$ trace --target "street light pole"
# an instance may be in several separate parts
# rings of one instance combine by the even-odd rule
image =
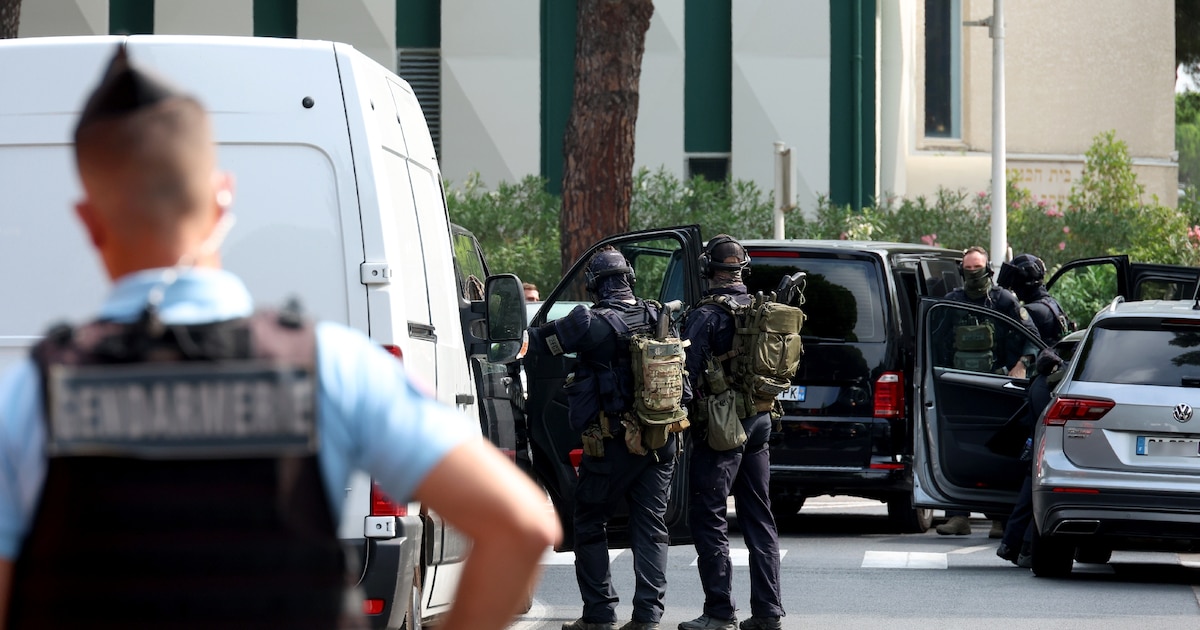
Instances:
[[[993,0],[993,16],[980,20],[963,22],[964,26],[987,26],[993,42],[992,164],[991,233],[989,250],[993,267],[1008,259],[1007,223],[1006,134],[1004,40],[1003,0]]]

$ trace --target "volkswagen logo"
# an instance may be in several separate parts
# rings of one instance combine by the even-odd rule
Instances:
[[[1185,423],[1191,420],[1193,415],[1193,410],[1188,404],[1177,404],[1173,410],[1173,416],[1176,421],[1181,423]]]

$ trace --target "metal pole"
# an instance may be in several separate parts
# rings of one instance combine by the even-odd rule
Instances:
[[[789,175],[785,166],[785,143],[777,140],[774,144],[775,172],[774,216],[774,239],[784,239],[784,207],[789,201],[786,197],[789,191],[786,179]]]
[[[1008,255],[1007,226],[1006,171],[1006,129],[1005,96],[1004,34],[1003,0],[993,0],[994,6],[990,31],[993,42],[993,115],[992,188],[991,229],[990,255],[994,266],[1007,259]]]

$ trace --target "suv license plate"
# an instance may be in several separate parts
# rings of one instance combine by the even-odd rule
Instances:
[[[781,401],[800,402],[804,402],[806,397],[806,386],[799,386],[793,385],[778,394],[777,399]]]
[[[1200,438],[1172,438],[1145,436],[1138,436],[1136,442],[1136,454],[1140,456],[1193,457],[1200,457]]]

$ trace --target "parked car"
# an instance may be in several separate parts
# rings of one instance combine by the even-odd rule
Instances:
[[[804,310],[808,317],[801,332],[805,354],[791,388],[780,395],[783,412],[781,433],[774,436],[771,447],[771,502],[777,518],[795,514],[809,496],[850,495],[885,501],[893,528],[905,532],[923,532],[930,526],[932,511],[912,505],[912,413],[907,401],[913,400],[916,307],[922,297],[940,297],[961,284],[957,268],[962,252],[923,245],[858,241],[752,240],[743,242],[752,260],[746,283],[752,292],[773,290],[783,276],[799,271],[807,272]]]
[[[1076,558],[1085,562],[1106,562],[1114,549],[1193,552],[1200,548],[1200,421],[1193,414],[1200,406],[1200,311],[1193,300],[1125,302],[1119,298],[1093,320],[1038,429],[1033,501],[1035,518],[1041,534],[1034,551],[1033,570],[1039,577],[1068,575]]]
[[[1190,497],[1184,459],[1173,469],[1156,446],[1146,446],[1149,456],[1135,453],[1139,436],[1153,444],[1166,436],[1200,440],[1200,428],[1193,437],[1172,415],[1174,405],[1197,404],[1181,374],[1190,366],[1189,340],[1200,342],[1200,311],[1192,310],[1195,301],[1137,301],[1164,291],[1194,296],[1200,268],[1134,264],[1121,256],[1075,261],[1064,266],[1048,283],[1052,295],[1078,280],[1093,290],[1087,300],[1109,299],[1115,305],[1085,316],[1091,323],[1086,332],[1063,339],[1064,353],[1071,354],[1070,344],[1078,344],[1049,411],[1040,427],[1035,462],[1035,519],[1043,537],[1034,554],[1035,572],[1042,576],[1067,574],[1078,550],[1080,559],[1106,561],[1111,549],[1137,546],[1140,535],[1158,529],[1159,541],[1147,541],[1147,547],[1182,548],[1200,536],[1200,509],[1190,517],[1173,514],[1191,501],[1199,509],[1200,494]],[[914,504],[932,508],[961,508],[984,513],[1009,513],[1026,469],[1010,455],[993,452],[988,443],[1007,423],[1026,413],[1026,379],[956,367],[945,343],[948,328],[965,319],[991,326],[996,339],[1017,335],[1034,352],[1045,345],[1016,321],[984,308],[957,302],[925,300],[920,305],[916,375],[914,463],[915,471]],[[1124,498],[1128,521],[1096,517],[1086,506]],[[1108,370],[1129,371],[1122,382],[1080,368],[1109,361]],[[1140,510],[1159,515],[1157,524],[1140,529]],[[1167,386],[1151,379],[1169,369],[1179,381]],[[1143,485],[1143,491],[1130,492],[1113,479]],[[1156,327],[1158,332],[1139,331],[1139,327]],[[1167,415],[1153,419],[1164,407]],[[1080,299],[1077,284],[1071,295]]]

